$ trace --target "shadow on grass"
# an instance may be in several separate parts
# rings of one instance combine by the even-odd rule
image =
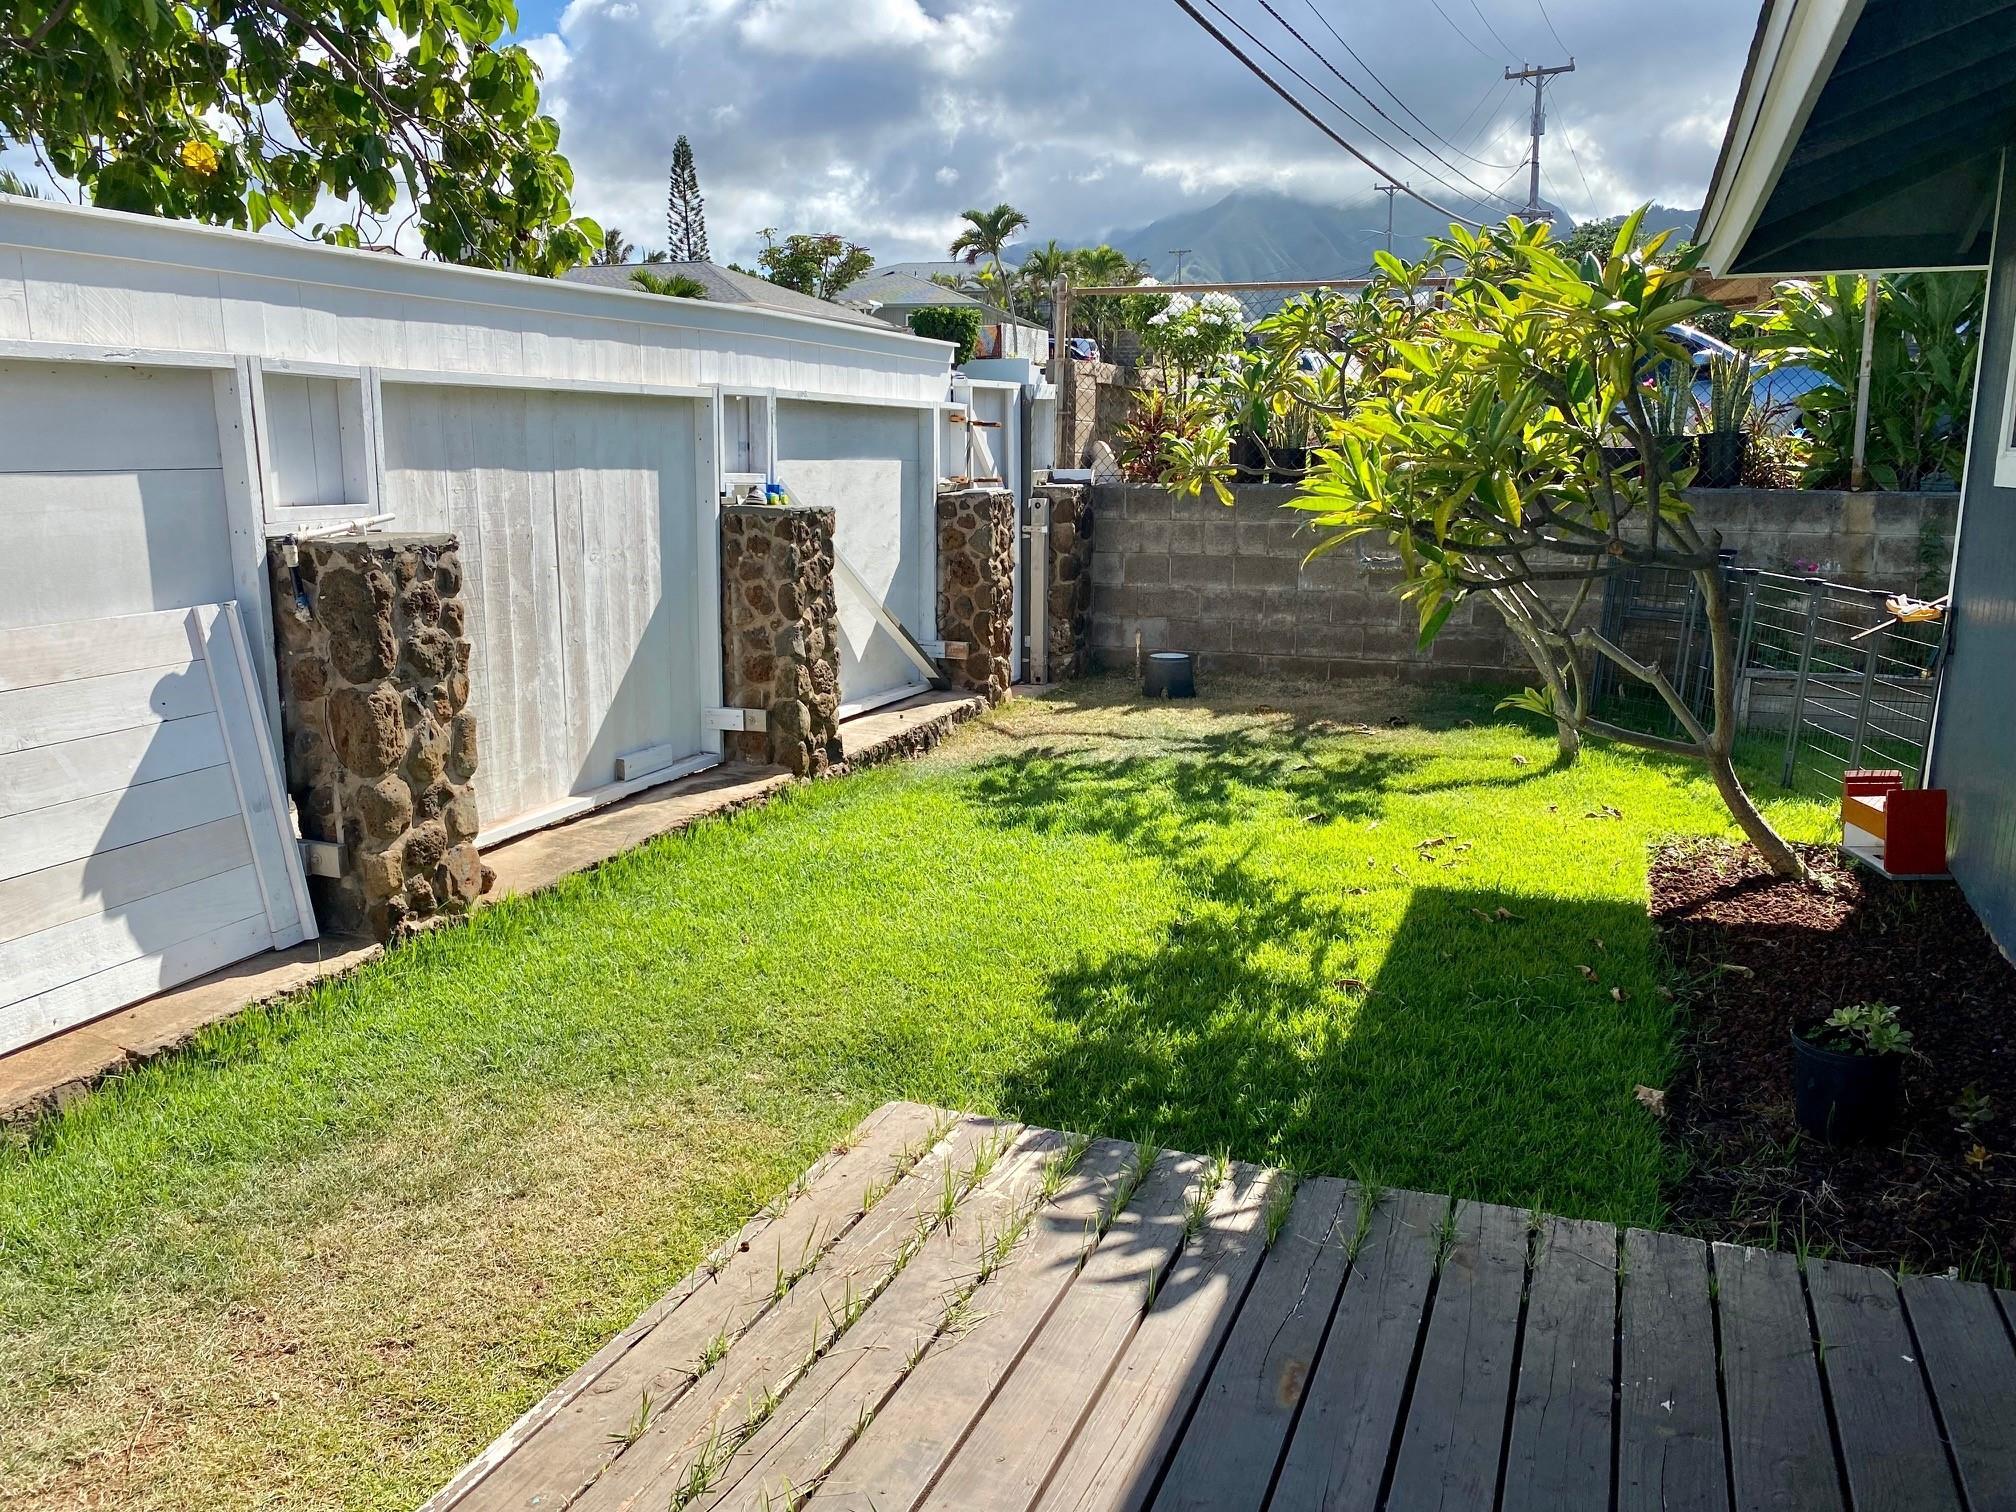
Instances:
[[[1046,983],[1052,1014],[1071,1030],[1009,1075],[1002,1105],[1033,1122],[1401,1185],[1632,1223],[1656,1221],[1663,1158],[1657,1131],[1631,1098],[1637,1082],[1661,1083],[1669,1052],[1670,1012],[1660,1000],[1650,925],[1642,905],[1528,891],[1417,885],[1383,875],[1287,874],[1254,859],[1259,840],[1240,848],[1224,826],[1269,810],[1341,820],[1373,820],[1425,757],[1382,751],[1308,752],[1293,735],[1264,746],[1197,741],[1186,759],[1071,759],[1052,749],[1023,752],[984,764],[976,787],[994,824],[1102,836],[1158,860],[1179,886],[1177,909],[1147,946],[1076,958]],[[1358,956],[1380,962],[1366,983],[1339,977]],[[1595,939],[1605,941],[1601,981],[1581,974]]]

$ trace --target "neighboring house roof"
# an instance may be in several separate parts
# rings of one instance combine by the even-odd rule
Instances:
[[[868,276],[892,272],[909,274],[927,280],[934,275],[941,274],[957,277],[971,274],[975,266],[960,259],[900,261],[875,267]],[[1018,260],[1011,256],[1003,258],[1005,265],[1013,268]]]
[[[707,287],[710,302],[749,305],[858,323],[870,320],[862,312],[797,292],[768,281],[707,262],[691,261],[667,261],[647,264],[596,265],[573,268],[563,276],[569,281],[623,289],[636,289],[631,276],[641,270],[660,276],[682,274],[696,279]]]
[[[1697,234],[1710,268],[1722,275],[1987,266],[2001,152],[2016,136],[2016,0],[1972,0],[1960,7],[1896,0],[1766,0]]]
[[[909,308],[928,306],[974,306],[987,309],[985,302],[968,294],[907,272],[880,270],[865,275],[839,292],[835,298],[843,303],[857,305],[873,301],[882,305]]]

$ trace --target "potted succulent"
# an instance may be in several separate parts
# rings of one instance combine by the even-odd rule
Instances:
[[[1689,423],[1696,411],[1691,368],[1670,360],[1660,367],[1650,397],[1648,408],[1655,435],[1671,470],[1689,466],[1694,460],[1693,438],[1688,435]]]
[[[1795,1062],[1795,1111],[1800,1126],[1832,1143],[1847,1143],[1882,1132],[1893,1120],[1901,1100],[1903,1058],[1911,1044],[1911,1034],[1898,1023],[1899,1010],[1894,1006],[1871,1002],[1835,1009],[1824,1022],[1802,1036],[1796,1028],[1792,1034]]]
[[[1278,404],[1269,433],[1269,480],[1276,483],[1297,483],[1307,475],[1313,422],[1313,416],[1308,404],[1291,397],[1285,404]]]
[[[1709,396],[1705,414],[1706,428],[1696,439],[1698,467],[1696,482],[1702,487],[1725,488],[1739,486],[1744,476],[1748,436],[1746,423],[1751,412],[1756,375],[1754,361],[1746,354],[1710,357],[1708,364]]]

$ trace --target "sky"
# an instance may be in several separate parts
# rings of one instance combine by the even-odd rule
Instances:
[[[576,173],[576,208],[649,248],[664,243],[665,174],[675,137],[686,133],[695,151],[715,261],[751,260],[761,230],[837,232],[870,247],[881,261],[943,257],[965,208],[1008,201],[1032,217],[1031,238],[1075,245],[1252,187],[1340,204],[1365,198],[1375,178],[1269,91],[1170,0],[570,0],[522,0],[518,35],[544,70],[543,94]],[[1647,199],[1690,208],[1701,204],[1756,21],[1757,0],[1696,0],[1677,28],[1631,0],[1217,0],[1228,13],[1383,138],[1385,146],[1239,39],[1355,146],[1441,204],[1523,202],[1530,88],[1503,80],[1504,67],[1575,60],[1576,71],[1549,85],[1543,195],[1579,218],[1614,214]],[[1197,8],[1237,37],[1205,0]],[[1379,104],[1384,120],[1338,74]]]

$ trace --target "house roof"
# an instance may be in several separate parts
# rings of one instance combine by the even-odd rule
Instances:
[[[1985,266],[1988,261],[2000,152],[2016,138],[2016,0],[1766,0],[1697,234],[1711,268],[1724,275]]]
[[[664,276],[681,274],[694,278],[707,287],[709,302],[752,306],[855,323],[869,322],[869,317],[836,303],[815,298],[750,275],[703,261],[668,261],[649,264],[592,265],[574,268],[563,276],[568,281],[635,291],[632,275],[641,270]]]
[[[835,296],[842,303],[857,304],[874,301],[882,305],[908,308],[939,305],[987,307],[983,300],[908,272],[893,270],[875,270],[852,283]]]

